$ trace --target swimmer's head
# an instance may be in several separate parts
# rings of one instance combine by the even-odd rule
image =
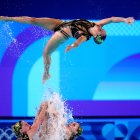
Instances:
[[[71,130],[72,134],[71,139],[73,139],[81,135],[82,135],[83,130],[79,124],[80,123],[74,122],[73,122],[69,124],[69,126]]]
[[[77,136],[83,135],[82,134],[83,130],[81,126],[80,125],[77,131]]]
[[[103,27],[97,24],[94,24],[96,25],[90,28],[90,32],[93,36],[94,40],[96,44],[102,44],[106,38],[106,31],[103,29],[101,28]]]
[[[18,122],[12,126],[12,129],[18,139],[27,140],[29,140],[29,138],[26,132],[23,132],[24,128],[25,130],[24,126],[21,125],[24,124],[24,121],[20,121]]]
[[[104,35],[98,35],[95,37],[94,38],[95,43],[98,44],[102,44],[106,38],[106,34]]]

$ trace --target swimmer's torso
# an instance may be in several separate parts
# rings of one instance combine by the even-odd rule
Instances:
[[[95,23],[90,22],[86,20],[78,19],[80,20],[75,20],[68,22],[64,22],[57,26],[56,27],[54,30],[55,31],[62,31],[62,30],[68,34],[70,36],[78,39],[81,35],[82,35],[86,36],[87,40],[92,36],[89,31],[89,27],[90,28],[95,26]]]

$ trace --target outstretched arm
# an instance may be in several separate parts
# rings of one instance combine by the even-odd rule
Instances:
[[[116,23],[120,22],[124,22],[128,24],[130,24],[134,22],[134,18],[132,17],[125,18],[121,17],[113,17],[109,18],[103,19],[98,22],[95,23],[101,26],[105,26],[103,25],[111,23],[113,22]]]
[[[33,124],[31,127],[31,128],[28,132],[29,137],[32,139],[32,138],[35,134],[39,128],[41,123],[43,122],[46,112],[48,106],[47,103],[43,103],[40,108],[41,108],[39,111]]]
[[[0,20],[9,21],[14,21],[27,24],[32,24],[40,26],[45,28],[49,30],[53,30],[55,26],[56,26],[62,23],[62,21],[58,19],[48,18],[39,18],[24,16],[18,17],[14,17],[0,16]]]
[[[42,114],[42,110],[43,110],[47,109],[48,103],[49,102],[45,102],[41,103],[41,104],[37,113],[34,120],[34,123],[36,123],[36,121],[40,118],[38,117]],[[45,117],[45,116],[44,115],[44,117]]]
[[[82,36],[77,39],[72,45],[67,46],[67,49],[66,47],[65,52],[67,52],[74,48],[78,47],[80,44],[87,40],[87,38],[86,37],[82,35]]]

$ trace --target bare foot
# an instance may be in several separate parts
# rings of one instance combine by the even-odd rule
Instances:
[[[7,21],[8,19],[8,17],[6,16],[0,16],[0,20],[4,20]]]
[[[50,78],[50,74],[48,73],[47,75],[46,71],[43,75],[42,83],[45,84],[46,80],[48,80]]]

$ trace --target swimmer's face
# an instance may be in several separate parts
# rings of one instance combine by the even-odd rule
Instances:
[[[21,132],[24,133],[31,129],[31,125],[24,121],[21,121],[21,127],[22,125]]]
[[[80,126],[77,122],[72,122],[74,123],[69,124],[70,129],[71,127],[71,131],[74,135],[78,134],[78,130]]]
[[[92,36],[93,34],[93,38],[96,44],[102,44],[106,38],[106,31],[102,29],[102,27],[98,25],[94,25],[96,26],[92,27],[91,31],[90,29]]]
[[[96,32],[97,35],[106,36],[106,31],[102,29],[102,27],[98,25],[96,25],[93,27]]]
[[[97,35],[106,36],[106,31],[102,29],[102,27],[101,26],[96,24],[94,27],[92,27],[90,31],[93,36],[96,37]]]

